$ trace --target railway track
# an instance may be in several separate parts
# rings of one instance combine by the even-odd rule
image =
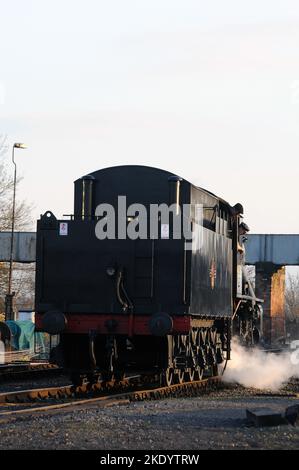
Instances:
[[[153,383],[150,382],[146,383],[142,382],[140,377],[131,377],[120,382],[114,382],[101,383],[90,385],[86,384],[79,387],[70,386],[60,387],[56,387],[10,392],[0,394],[0,419],[25,415],[43,412],[51,412],[67,408],[71,409],[75,407],[92,405],[103,406],[111,406],[115,404],[126,404],[134,401],[153,400],[174,397],[188,397],[197,396],[201,393],[214,390],[222,385],[221,377],[214,377],[198,381],[189,382],[162,387],[158,387]]]

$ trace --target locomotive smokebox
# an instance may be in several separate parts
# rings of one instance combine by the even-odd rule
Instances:
[[[50,335],[55,335],[63,332],[65,328],[67,323],[66,318],[62,312],[58,310],[52,310],[54,311],[49,311],[44,314],[42,318],[42,329],[47,333],[52,334]]]
[[[166,313],[161,312],[163,313],[157,313],[152,316],[149,321],[149,326],[151,334],[155,336],[164,336],[170,334],[172,330],[173,326],[173,321],[171,317]]]

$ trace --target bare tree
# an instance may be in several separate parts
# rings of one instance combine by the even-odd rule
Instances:
[[[16,294],[15,298],[17,307],[30,308],[33,306],[33,297],[34,293],[33,284],[34,274],[32,266],[28,265],[23,265],[14,264],[13,290]],[[11,227],[13,186],[13,179],[12,172],[9,172],[7,166],[4,162],[0,162],[0,232],[11,231]],[[19,231],[32,230],[33,224],[31,213],[33,207],[25,201],[19,201],[17,198],[15,214],[15,229]],[[1,262],[0,265],[0,313],[4,311],[5,294],[7,293],[8,279],[8,263]],[[0,156],[6,152],[5,147],[7,139],[0,136]],[[17,185],[20,183],[21,178],[18,178]]]
[[[299,323],[299,273],[295,276],[288,276],[288,280],[286,290],[285,296],[286,308],[286,316],[288,321]]]
[[[3,134],[0,134],[0,156],[5,155],[8,149],[8,136]]]

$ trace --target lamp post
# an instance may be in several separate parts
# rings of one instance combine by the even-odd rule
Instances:
[[[9,268],[8,291],[5,300],[5,320],[14,320],[13,301],[13,297],[15,293],[11,292],[12,284],[12,276],[13,260],[14,238],[15,216],[15,210],[16,190],[17,172],[17,168],[16,163],[14,159],[14,152],[15,148],[22,149],[27,149],[26,145],[22,143],[14,143],[12,150],[12,162],[14,166],[14,171],[13,194],[12,212],[11,221],[11,238],[10,251]]]

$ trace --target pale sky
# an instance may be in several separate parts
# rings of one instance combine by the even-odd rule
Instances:
[[[240,201],[245,207],[246,220],[253,233],[299,233],[299,221],[297,215],[299,178],[299,0],[212,0],[206,1],[194,0],[0,0],[0,134],[8,135],[10,144],[24,141],[30,149],[17,151],[18,171],[25,177],[17,195],[35,204],[34,217],[50,209],[58,216],[71,213],[73,208],[73,181],[83,175],[107,166],[123,164],[142,164],[156,166],[178,174],[226,199],[232,204]],[[3,158],[10,162],[10,154]]]

